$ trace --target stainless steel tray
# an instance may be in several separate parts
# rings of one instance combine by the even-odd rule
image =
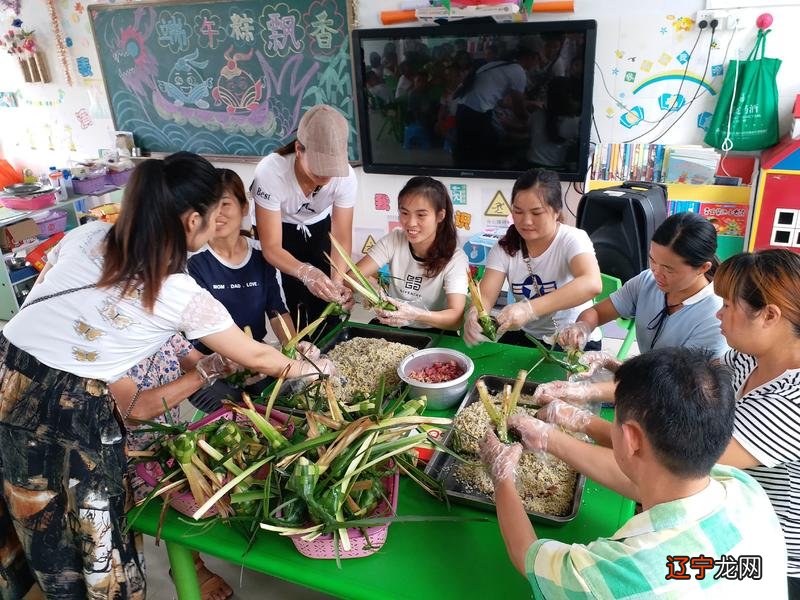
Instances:
[[[453,466],[458,460],[445,452],[436,451],[429,462],[425,472],[437,480],[443,483],[448,496],[459,503],[494,512],[496,503],[487,495],[466,492],[452,474]],[[534,512],[528,512],[529,517],[536,521],[551,524],[562,524],[570,521],[576,517],[580,507],[586,479],[583,474],[578,473],[575,489],[568,514],[561,516],[552,515]],[[498,394],[506,384],[513,385],[515,381],[513,378],[485,375],[477,380],[456,411],[456,415],[472,403],[480,401],[477,389],[477,381],[484,381],[490,394]],[[534,382],[528,381],[523,385],[522,394],[532,395],[538,384]],[[454,432],[451,428],[443,439],[443,445],[451,450]]]

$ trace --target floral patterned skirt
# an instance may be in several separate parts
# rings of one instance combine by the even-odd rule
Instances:
[[[79,377],[44,365],[32,356],[12,345],[0,334],[0,482],[0,594],[4,598],[20,598],[37,582],[47,597],[58,598],[120,599],[145,597],[145,580],[140,536],[125,531],[130,498],[124,449],[125,437],[115,405],[102,381]]]

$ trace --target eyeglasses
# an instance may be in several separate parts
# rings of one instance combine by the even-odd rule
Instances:
[[[670,306],[667,301],[667,295],[664,293],[664,306],[650,321],[647,326],[647,330],[651,331],[656,330],[650,344],[650,349],[651,351],[662,332],[667,318],[670,314],[669,310],[681,305],[683,303],[678,303]]]

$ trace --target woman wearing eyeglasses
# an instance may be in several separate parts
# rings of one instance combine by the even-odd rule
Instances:
[[[582,348],[592,330],[619,317],[634,319],[638,344],[641,352],[659,348],[681,346],[706,348],[719,357],[728,349],[715,314],[722,305],[721,299],[714,294],[712,279],[719,262],[716,256],[717,236],[714,226],[698,214],[686,212],[670,216],[656,230],[651,241],[649,258],[651,267],[631,279],[605,300],[583,311],[575,322],[560,333],[558,341],[563,348]],[[575,402],[598,401],[613,401],[613,383],[553,382],[538,387],[537,396],[548,395]],[[602,365],[614,371],[618,362],[605,355],[598,355]]]
[[[352,294],[337,275],[331,276],[325,253],[330,253],[330,231],[349,253],[352,243],[352,226],[357,184],[355,173],[348,163],[349,126],[344,116],[334,108],[326,105],[315,105],[304,114],[298,126],[296,139],[262,159],[256,168],[251,190],[255,203],[255,222],[264,258],[283,274],[281,282],[289,312],[294,318],[300,312],[298,328],[319,315],[330,300],[345,304],[351,301]],[[342,260],[335,254],[334,261]],[[346,271],[343,261],[339,266]]]

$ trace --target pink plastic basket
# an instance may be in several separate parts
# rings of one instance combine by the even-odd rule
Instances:
[[[29,196],[21,196],[17,197],[11,196],[6,196],[0,197],[0,201],[5,207],[18,210],[36,210],[49,207],[55,204],[57,199],[55,191]]]
[[[110,171],[106,174],[105,179],[106,185],[110,185],[120,187],[124,186],[127,182],[133,170],[134,169],[128,169],[121,171]]]
[[[95,194],[107,187],[106,178],[105,174],[95,176],[82,179],[73,179],[73,189],[76,194],[89,195]]]
[[[136,470],[137,475],[151,488],[155,488],[160,482],[164,475],[160,465],[156,462],[138,463]],[[247,418],[229,409],[222,408],[191,424],[188,429],[195,430],[207,424],[223,418],[233,419],[242,424],[250,423]],[[190,491],[170,496],[170,506],[184,515],[192,516],[199,508]],[[290,416],[273,409],[269,420],[275,425],[287,425]],[[206,513],[205,518],[217,515],[217,509],[213,507]],[[288,437],[293,433],[293,425],[289,423],[284,434]],[[255,409],[263,415],[265,411],[265,407],[257,404]]]
[[[389,523],[382,525],[366,528],[366,537],[359,528],[348,528],[347,532],[351,546],[350,550],[345,550],[339,541],[339,550],[338,554],[340,559],[365,557],[377,552],[384,544],[387,538]],[[297,550],[306,557],[317,559],[336,559],[336,551],[333,534],[324,534],[310,541],[302,540],[303,536],[290,536]],[[394,475],[384,479],[384,485],[388,501],[383,500],[369,518],[387,517],[395,515],[397,507],[399,486],[399,473],[397,471]]]
[[[60,210],[54,210],[40,217],[34,217],[34,220],[39,228],[39,237],[47,237],[65,230],[67,222],[67,212]]]

